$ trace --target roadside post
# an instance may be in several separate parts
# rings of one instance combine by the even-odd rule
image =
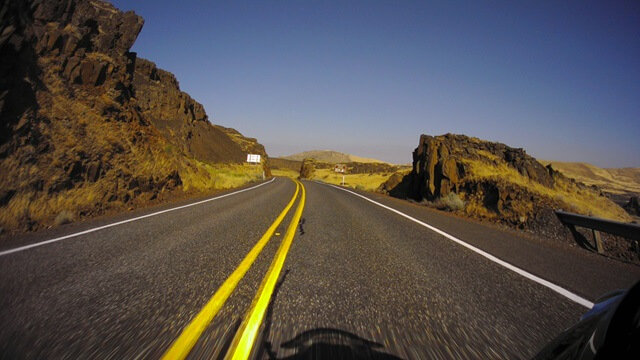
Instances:
[[[247,161],[249,164],[253,164],[257,165],[261,163],[261,155],[257,154],[247,154]],[[263,181],[265,178],[265,174],[263,170],[262,175]]]
[[[344,186],[345,184],[345,179],[346,165],[344,164],[336,164],[334,167],[334,172],[338,173],[342,173],[342,181],[341,185]]]

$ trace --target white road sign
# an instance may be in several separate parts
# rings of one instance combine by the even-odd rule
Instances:
[[[255,154],[247,154],[247,162],[252,163],[260,163],[261,161],[261,155]]]

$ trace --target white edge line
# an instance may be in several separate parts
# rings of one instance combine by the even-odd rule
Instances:
[[[182,209],[201,204],[251,190],[270,183],[274,181],[275,177],[271,180],[249,188],[240,190],[234,192],[185,205],[160,211],[121,221],[90,229],[56,238],[20,247],[0,252],[0,256],[8,255],[9,254],[22,251],[36,247],[63,240],[83,235],[104,229],[143,219],[169,212]]]
[[[595,304],[559,286],[517,267],[496,257],[457,238],[441,230],[390,207],[377,202],[357,193],[331,184],[324,184],[319,182],[317,183],[330,186],[357,196],[406,218],[435,232],[471,250],[496,263],[546,287],[575,302],[588,308],[592,308]]]

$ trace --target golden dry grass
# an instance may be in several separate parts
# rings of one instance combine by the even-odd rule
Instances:
[[[41,58],[43,68],[48,70],[43,76],[44,84],[49,91],[38,92],[39,116],[51,120],[47,123],[36,123],[42,135],[52,145],[47,152],[38,155],[36,161],[26,163],[22,160],[31,145],[25,147],[0,162],[0,188],[18,190],[0,213],[0,226],[9,231],[55,225],[57,216],[60,223],[111,210],[121,210],[144,205],[155,195],[162,196],[164,189],[156,188],[151,192],[142,193],[130,188],[125,179],[155,179],[161,181],[177,170],[183,183],[182,187],[171,191],[195,193],[206,193],[212,190],[234,188],[262,178],[262,168],[245,164],[211,164],[198,161],[185,155],[184,150],[169,143],[152,127],[141,125],[137,121],[125,122],[107,118],[92,106],[90,101],[84,102],[71,97],[68,89],[56,72],[60,69],[47,63],[47,58]],[[67,169],[70,164],[98,160],[106,174],[94,182],[82,181],[74,183],[72,189],[64,189],[48,192],[52,185],[59,181],[68,181]],[[92,95],[84,96],[108,105],[114,102],[108,94]],[[108,200],[116,195],[129,194],[130,201]]]
[[[273,176],[288,177],[293,179],[297,179],[299,175],[299,172],[288,169],[272,169],[271,172]]]
[[[193,168],[189,166],[186,171],[181,174],[184,190],[187,191],[191,189],[195,189],[201,191],[207,191],[213,189],[228,189],[238,187],[250,182],[263,179],[263,174],[262,167],[246,164],[210,164],[201,162],[196,160],[191,160],[197,165]]]
[[[493,161],[498,161],[503,160],[496,155],[488,151],[479,149],[481,150],[476,150],[478,154]]]
[[[633,193],[640,194],[640,168],[603,169],[587,163],[576,163],[548,161],[540,160],[543,165],[551,164],[554,169],[559,171],[571,178],[589,185],[596,185],[604,191],[613,194],[618,194]]]
[[[371,191],[375,190],[383,183],[388,180],[393,173],[373,173],[369,174],[344,174],[346,186]],[[332,184],[339,185],[342,183],[342,174],[337,173],[330,169],[316,169],[312,178],[312,180],[316,180]]]
[[[36,224],[54,224],[57,216],[62,213],[68,213],[70,218],[78,219],[78,213],[88,214],[111,208],[128,207],[144,204],[145,198],[133,198],[131,203],[125,205],[119,202],[108,203],[109,190],[113,188],[120,180],[120,186],[126,185],[121,180],[110,178],[103,178],[93,183],[86,183],[74,188],[50,195],[40,192],[18,192],[0,214],[0,224],[7,229],[15,229],[23,225],[25,220],[32,221]],[[183,183],[182,190],[199,193],[204,193],[219,189],[228,189],[238,187],[250,182],[262,179],[262,168],[248,165],[224,164],[207,164],[192,159],[182,163],[172,161],[166,158],[157,157],[155,162],[141,162],[135,176],[154,176],[162,178],[175,169],[178,169]]]
[[[553,199],[568,205],[568,210],[579,212],[588,215],[626,222],[631,220],[624,210],[607,198],[601,196],[595,191],[588,189],[584,190],[579,188],[576,184],[566,181],[557,181],[553,189],[544,186],[522,175],[515,169],[509,166],[505,163],[490,164],[478,160],[464,159],[462,161],[470,168],[468,178],[477,180],[486,179],[500,179],[528,189],[533,193]],[[481,209],[478,205],[476,210],[472,207],[467,209],[468,212],[486,213],[486,209]],[[534,204],[529,203],[522,206],[531,206]]]

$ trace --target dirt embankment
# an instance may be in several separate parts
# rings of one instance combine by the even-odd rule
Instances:
[[[129,51],[143,26],[144,20],[132,12],[123,13],[104,1],[17,0],[2,3],[0,29],[0,226],[6,231],[27,231],[54,224],[63,212],[65,219],[86,217],[112,210],[126,209],[169,198],[185,191],[206,191],[221,171],[217,166],[222,163],[238,165],[245,160],[245,143],[257,142],[222,130],[210,124],[203,107],[180,89],[174,76]]]

